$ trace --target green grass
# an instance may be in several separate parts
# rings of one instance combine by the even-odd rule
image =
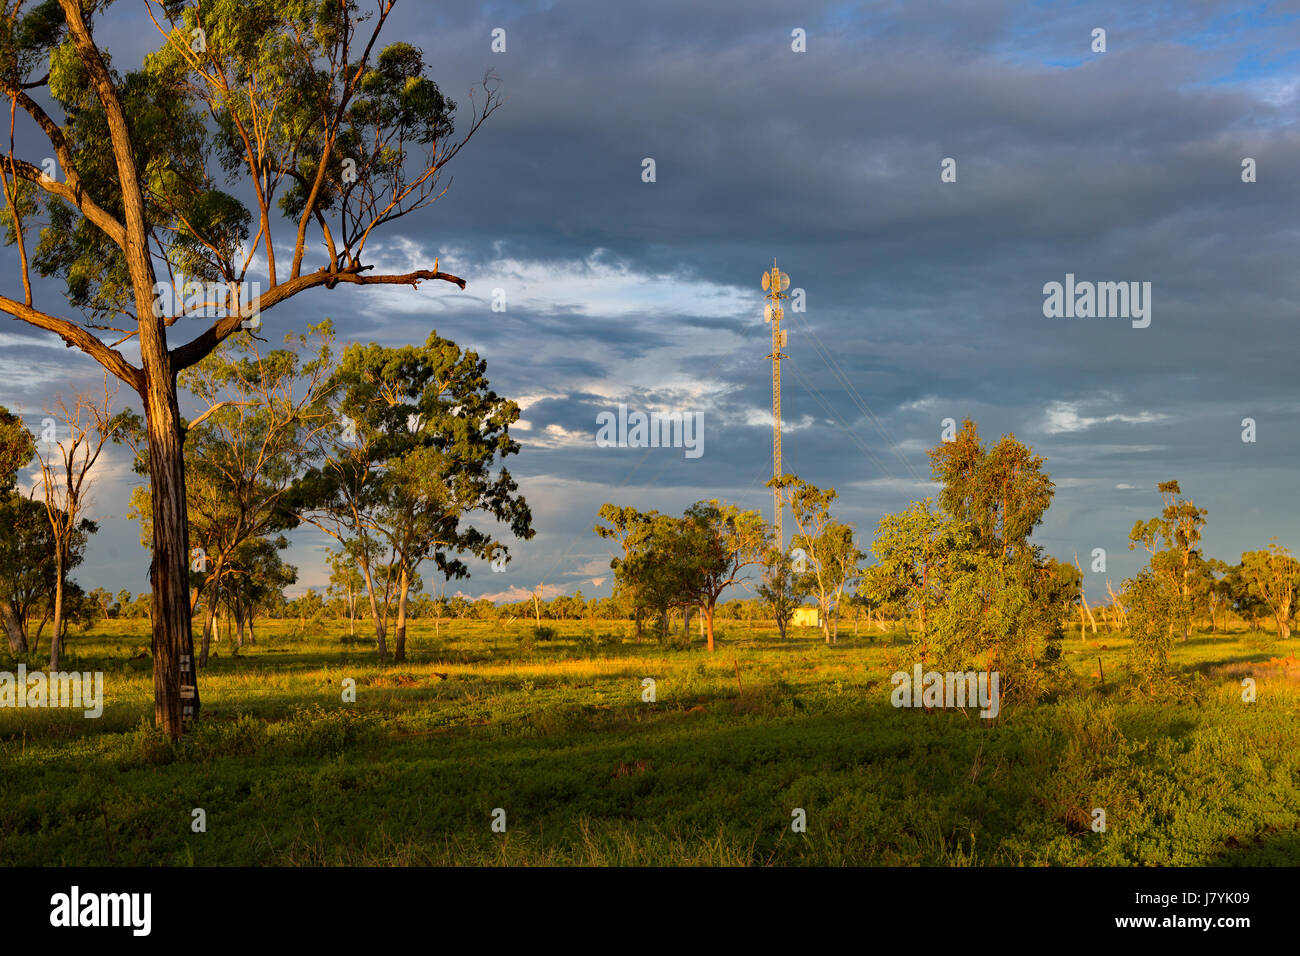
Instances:
[[[1030,707],[1005,706],[995,726],[968,712],[894,709],[888,676],[913,660],[901,636],[842,636],[831,648],[811,629],[783,641],[772,631],[725,623],[717,654],[633,642],[623,623],[598,622],[605,639],[580,624],[548,622],[559,634],[528,649],[520,640],[532,624],[414,625],[410,663],[381,666],[366,642],[348,643],[344,628],[327,623],[305,640],[292,638],[290,625],[268,625],[236,658],[225,644],[200,678],[204,718],[189,742],[174,748],[153,732],[150,661],[129,659],[149,644],[143,626],[113,621],[74,639],[64,669],[105,671],[106,708],[98,721],[67,710],[0,710],[0,862],[7,865],[110,864],[521,864],[1246,865],[1300,864],[1300,667],[1293,658],[1297,639],[1267,645],[1241,630],[1175,644],[1178,687],[1153,700],[1125,688],[1123,638],[1104,634],[1066,640],[1066,654],[1077,679],[1054,700]],[[641,678],[656,679],[657,703],[641,702]],[[1258,701],[1241,701],[1243,676],[1257,679]],[[192,808],[206,810],[207,833],[191,832]],[[791,832],[791,811],[807,813],[807,833]],[[356,680],[357,703],[341,701],[342,681]],[[1106,810],[1106,832],[1091,830],[1093,807]],[[507,832],[491,830],[492,811],[506,810]]]

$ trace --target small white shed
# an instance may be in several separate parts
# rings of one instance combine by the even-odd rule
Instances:
[[[820,620],[819,609],[815,607],[802,606],[796,609],[790,623],[795,626],[806,627],[816,627],[820,626]]]

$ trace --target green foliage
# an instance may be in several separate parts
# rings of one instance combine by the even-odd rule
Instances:
[[[21,419],[0,405],[0,502],[8,499],[15,491],[17,476],[35,457],[36,452],[33,436]]]
[[[782,554],[773,547],[767,555],[764,577],[757,589],[758,594],[769,610],[780,634],[784,639],[790,621],[806,595],[806,590],[801,589],[801,577],[793,571],[789,554]]]
[[[625,553],[612,559],[617,594],[631,603],[639,625],[642,613],[656,616],[660,622],[659,637],[665,640],[669,612],[675,609],[703,608],[709,647],[713,647],[713,614],[720,595],[739,581],[748,568],[764,561],[768,540],[766,525],[757,511],[741,511],[737,506],[713,500],[692,504],[680,518],[606,504],[601,507],[598,516],[610,524],[594,528],[597,535],[620,542]]]
[[[1198,572],[1204,565],[1198,546],[1205,521],[1206,509],[1197,508],[1191,500],[1181,498],[1180,484],[1172,479],[1157,486],[1166,504],[1160,517],[1136,522],[1129,535],[1131,551],[1141,543],[1150,555],[1148,565],[1154,586],[1164,592],[1157,597],[1145,594],[1140,597],[1151,613],[1164,613],[1163,624],[1172,632],[1178,632],[1185,641],[1190,634],[1195,606],[1195,582]]]
[[[1178,619],[1181,605],[1177,592],[1147,567],[1127,582],[1124,595],[1132,641],[1129,666],[1147,688],[1168,674],[1170,653],[1175,623]]]
[[[941,603],[945,594],[945,582],[972,548],[971,535],[962,524],[943,513],[934,510],[932,498],[913,503],[903,512],[881,517],[871,551],[877,561],[862,579],[863,594],[870,600],[880,603],[898,603],[908,614],[915,615],[923,657],[929,618],[933,609]]]
[[[1000,553],[1010,556],[1029,547],[1028,538],[1041,522],[1054,494],[1054,485],[1042,467],[1046,460],[1008,434],[990,448],[985,448],[979,438],[975,422],[966,418],[952,442],[942,442],[929,452],[933,479],[943,485],[938,501],[944,511],[970,530],[976,548],[989,554]]]
[[[1272,613],[1277,627],[1277,634],[1282,639],[1289,638],[1296,609],[1296,593],[1300,586],[1300,564],[1287,549],[1279,546],[1274,538],[1268,549],[1243,553],[1241,563],[1241,575],[1248,583],[1249,594]]]
[[[974,423],[967,419],[953,442],[943,442],[930,452],[934,479],[943,483],[938,511],[929,498],[881,520],[872,550],[877,562],[863,574],[860,594],[872,606],[899,605],[915,616],[917,628],[913,641],[919,661],[942,670],[988,670],[1000,672],[1003,698],[1029,703],[1051,693],[1061,680],[1063,620],[1079,599],[1082,575],[1073,567],[1059,562],[1028,541],[1050,504],[1055,487],[1043,470],[1044,460],[1009,434],[989,449],[981,443]]]

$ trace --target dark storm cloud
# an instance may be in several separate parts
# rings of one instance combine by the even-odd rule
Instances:
[[[757,279],[775,255],[807,297],[807,312],[786,314],[791,339],[784,369],[785,467],[841,493],[843,510],[868,536],[880,514],[921,495],[943,418],[975,417],[987,439],[1012,430],[1046,456],[1059,489],[1041,539],[1060,558],[1107,546],[1115,583],[1134,567],[1123,541],[1135,518],[1156,513],[1155,482],[1175,476],[1210,514],[1206,545],[1225,558],[1276,535],[1300,547],[1300,525],[1289,508],[1296,458],[1295,309],[1300,292],[1294,219],[1300,192],[1297,4],[1008,4],[585,3],[400,6],[386,36],[420,45],[442,90],[462,103],[488,67],[499,73],[506,102],[447,171],[451,189],[429,212],[394,223],[381,255],[451,256],[471,286],[374,297],[345,288],[293,298],[266,316],[276,332],[331,316],[343,341],[421,342],[431,329],[481,351],[498,392],[526,398],[523,454],[510,461],[536,511],[540,537],[518,547],[507,575],[475,574],[469,593],[579,576],[604,549],[589,530],[603,499],[675,511],[699,497],[723,497],[770,512],[770,368]],[[706,455],[688,462],[678,450],[596,449],[594,415],[621,402],[705,412]],[[1080,280],[1151,281],[1153,322],[1045,319],[1042,286],[1072,273]],[[142,53],[138,11],[119,3],[100,29],[121,67]],[[5,343],[5,362],[39,363],[55,353]],[[1258,419],[1259,442],[1241,443],[1241,419]],[[957,183],[939,182],[942,158],[957,159]],[[1089,52],[1093,27],[1107,29],[1107,53]],[[1242,184],[1240,162],[1255,158],[1260,181]],[[806,29],[808,53],[791,52],[790,30]],[[489,51],[493,28],[507,29],[507,53]],[[490,311],[497,286],[511,299],[504,314]],[[657,182],[641,182],[643,158],[655,159]]]

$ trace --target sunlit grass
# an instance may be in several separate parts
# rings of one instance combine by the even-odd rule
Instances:
[[[772,629],[724,621],[717,654],[632,641],[626,622],[561,623],[555,640],[525,644],[531,624],[415,624],[404,664],[381,664],[364,638],[330,622],[299,638],[293,624],[272,623],[236,655],[224,642],[200,678],[204,718],[187,743],[173,748],[154,733],[150,661],[132,660],[149,641],[141,622],[111,622],[70,642],[64,669],[105,672],[106,707],[98,721],[64,710],[0,710],[0,862],[12,864],[717,864],[1143,865],[1300,863],[1300,669],[1293,639],[1279,643],[1240,628],[1174,645],[1177,683],[1155,700],[1126,687],[1124,638],[1104,633],[1067,638],[1063,654],[1076,678],[1054,701],[1006,709],[994,727],[972,712],[896,710],[889,704],[889,675],[911,652],[902,635],[844,631],[835,647],[809,629],[782,641]],[[507,814],[507,833],[493,833],[490,814],[500,806]],[[207,833],[191,832],[192,809],[207,811]],[[807,833],[789,828],[794,808],[807,811]],[[642,702],[643,677],[655,678],[656,702]],[[1243,678],[1255,680],[1256,702],[1242,701]],[[345,678],[356,681],[356,703],[341,699]],[[1091,829],[1097,808],[1106,810],[1106,832]]]

